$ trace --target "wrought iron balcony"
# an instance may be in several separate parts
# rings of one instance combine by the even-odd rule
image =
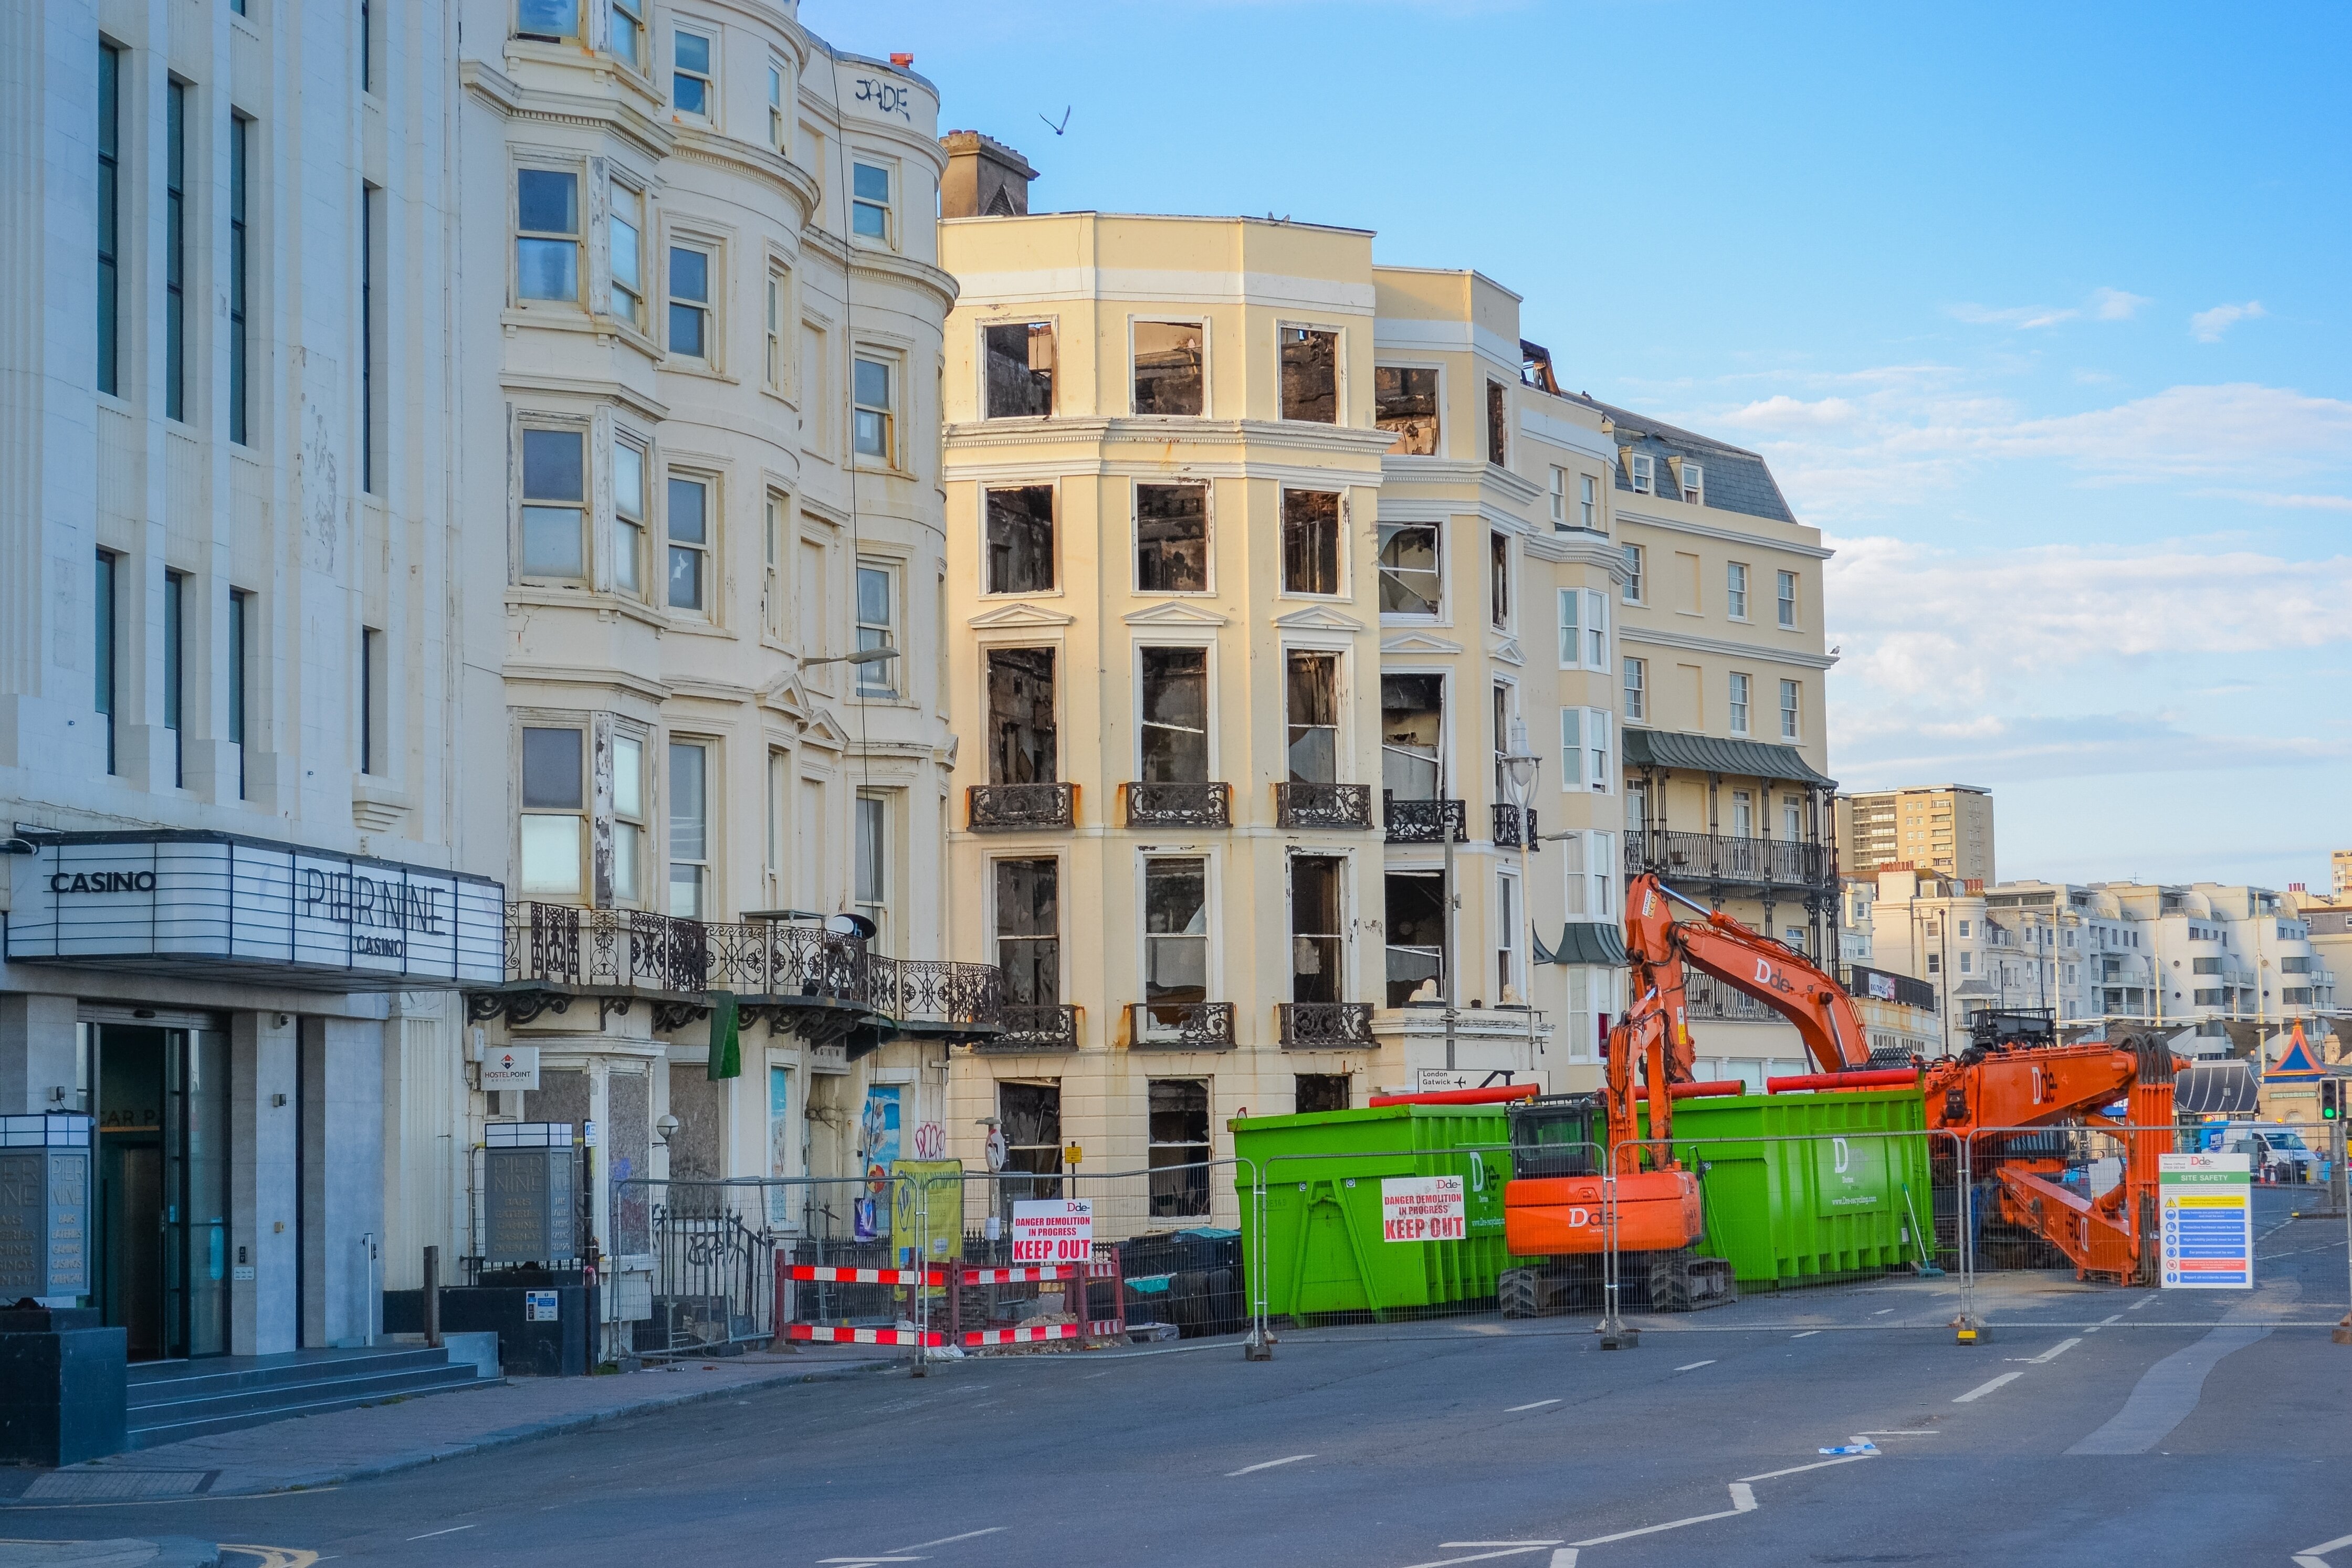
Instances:
[[[1516,846],[1521,842],[1520,821],[1520,808],[1508,803],[1495,803],[1492,808],[1494,820],[1494,841],[1500,846]],[[1538,810],[1530,807],[1526,813],[1526,840],[1531,850],[1540,852]]]
[[[1126,785],[1126,821],[1129,827],[1170,826],[1223,829],[1231,826],[1231,786],[1222,782],[1134,782]]]
[[[1394,843],[1443,843],[1449,828],[1455,842],[1466,841],[1466,807],[1462,800],[1398,800],[1391,791],[1384,791],[1384,816],[1387,841]]]
[[[992,1039],[974,1042],[976,1050],[992,1052],[1054,1052],[1076,1051],[1078,1047],[1078,1008],[1075,1005],[1004,1004],[1000,1009],[1000,1031]]]
[[[1628,876],[1654,871],[1666,879],[1759,887],[1785,887],[1821,891],[1834,890],[1838,880],[1834,846],[1786,841],[1650,829],[1627,831],[1624,839],[1624,867]]]
[[[1235,1047],[1235,1006],[1230,1002],[1202,1002],[1130,1004],[1132,1048],[1222,1051]]]
[[[543,1010],[566,1011],[573,997],[594,996],[602,1017],[646,999],[653,1008],[657,1028],[669,1030],[707,1011],[709,991],[730,991],[739,998],[746,1019],[836,1032],[862,1026],[916,1027],[924,1033],[992,1030],[1002,1003],[1003,972],[994,965],[896,959],[870,952],[863,939],[815,925],[779,921],[700,922],[649,913],[520,902],[507,910],[505,985],[469,995],[469,1012],[479,1020],[505,1012],[510,1022],[525,1022]]]
[[[1355,784],[1290,782],[1276,784],[1276,826],[1287,829],[1368,829],[1371,827],[1370,786]]]
[[[1062,829],[1075,826],[1076,785],[1069,783],[974,785],[969,788],[969,827],[974,831],[1013,831],[1027,829]]]
[[[1688,1017],[1696,1021],[1727,1021],[1784,1022],[1783,1015],[1764,1003],[1734,988],[1685,965],[1684,975]]]
[[[1284,1049],[1301,1050],[1369,1047],[1374,1043],[1371,1031],[1372,1004],[1362,1002],[1296,1002],[1277,1005],[1280,1042]]]

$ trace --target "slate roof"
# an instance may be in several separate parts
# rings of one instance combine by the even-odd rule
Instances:
[[[1674,483],[1666,458],[1671,455],[1697,461],[1704,468],[1703,497],[1707,507],[1792,523],[1798,522],[1764,459],[1758,454],[1579,393],[1562,393],[1564,397],[1604,414],[1615,423],[1614,443],[1620,447],[1655,455],[1656,482],[1663,491]],[[1623,495],[1633,494],[1629,467],[1622,460],[1613,465],[1615,490]]]
[[[1652,767],[1792,781],[1833,790],[1837,784],[1811,767],[1795,747],[1734,737],[1721,737],[1628,726],[1622,727],[1624,761],[1631,767]]]
[[[1547,950],[1537,935],[1534,939],[1537,964],[1625,966],[1628,957],[1621,928],[1614,924],[1597,922],[1571,922],[1565,924],[1560,940],[1556,947]]]

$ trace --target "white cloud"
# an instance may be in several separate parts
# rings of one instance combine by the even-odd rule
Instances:
[[[2053,546],[1972,557],[1937,550],[1887,537],[1843,540],[1825,570],[1824,595],[1834,617],[1829,636],[1846,649],[1840,674],[1932,713],[1948,709],[1980,713],[1985,701],[2053,681],[2095,662],[2137,661],[2162,655],[2274,653],[2352,642],[2352,624],[2340,609],[2352,596],[2352,556],[2301,561],[2246,551],[2205,553],[2168,546],[2135,551]]]
[[[1753,402],[1722,416],[1725,423],[1748,428],[1783,429],[1840,425],[1852,422],[1857,412],[1854,404],[1847,399],[1832,396],[1810,402],[1780,393],[1769,398]]]
[[[2220,498],[2235,499],[2260,506],[2283,508],[2352,512],[2352,497],[2221,489],[2200,492]]]
[[[1971,303],[1947,305],[1946,313],[1954,319],[1969,324],[2002,326],[2023,329],[2045,328],[2074,319],[2080,312],[2072,308],[2043,307],[1993,308]]]
[[[1835,726],[1833,769],[1845,789],[1870,789],[1914,782],[1922,778],[1958,777],[1987,785],[2017,780],[2323,766],[2342,758],[2352,747],[2339,742],[2257,735],[2203,736],[2186,730],[2169,714],[2125,712],[1990,718],[1965,726],[1911,723],[1901,714],[1879,710],[1853,715]]]
[[[2093,291],[2090,300],[2093,316],[2101,320],[2124,320],[2132,319],[2141,308],[2152,302],[2151,298],[2112,287],[2103,287]]]
[[[2190,333],[2198,341],[2210,343],[2220,341],[2230,328],[2240,320],[2264,317],[2267,313],[2259,301],[2251,300],[2242,304],[2223,303],[2207,310],[2196,313],[2189,318]]]

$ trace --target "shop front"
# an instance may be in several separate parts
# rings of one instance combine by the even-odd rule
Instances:
[[[386,1062],[419,1029],[460,1029],[454,989],[499,976],[503,894],[497,883],[438,870],[212,832],[22,833],[34,852],[11,857],[5,959],[0,966],[0,1113],[78,1112],[91,1118],[89,1289],[44,1304],[93,1308],[123,1335],[134,1363],[369,1343],[380,1331],[384,1204]]]

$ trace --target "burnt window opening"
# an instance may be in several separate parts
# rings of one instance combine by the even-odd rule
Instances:
[[[1059,1003],[1058,862],[1049,859],[1005,860],[994,862],[994,916],[998,963],[1003,972],[1007,1003],[1022,1006],[1052,1006]]]
[[[1154,1025],[1171,1029],[1181,1024],[1182,1006],[1206,1000],[1209,934],[1205,860],[1199,858],[1147,860],[1144,877],[1145,949],[1145,997]]]
[[[992,649],[987,655],[990,783],[996,785],[1057,782],[1057,728],[1055,709],[1055,653],[1051,648]]]
[[[1137,572],[1139,592],[1199,592],[1207,591],[1208,486],[1202,484],[1138,484],[1136,490]]]
[[[1281,417],[1286,420],[1339,423],[1337,394],[1337,332],[1285,327],[1280,332],[1281,365]]]
[[[1295,1110],[1299,1113],[1349,1110],[1351,1103],[1351,1078],[1345,1074],[1295,1074]]]
[[[1133,411],[1139,414],[1199,416],[1204,411],[1204,327],[1199,323],[1136,322],[1133,329]]]
[[[1343,930],[1341,903],[1341,858],[1301,855],[1291,860],[1291,926],[1293,947],[1293,1001],[1299,1003],[1330,1003],[1342,1001],[1341,985]]]
[[[1289,781],[1295,783],[1337,783],[1337,653],[1291,650],[1286,656],[1286,743]]]
[[[1443,875],[1435,873],[1391,873],[1385,876],[1385,921],[1387,939],[1386,1002],[1391,1008],[1405,1006],[1423,985],[1432,986],[1431,998],[1441,998],[1445,995],[1445,958],[1447,947]]]
[[[1509,539],[1506,534],[1490,534],[1490,617],[1493,626],[1506,630],[1511,622],[1511,573]]]
[[[1379,576],[1380,609],[1384,613],[1434,615],[1439,614],[1442,598],[1441,537],[1438,524],[1384,524],[1380,527]]]
[[[1441,747],[1444,725],[1444,676],[1432,674],[1382,674],[1381,681],[1383,789],[1401,800],[1426,800],[1442,799]]]
[[[998,1125],[1007,1145],[1006,1170],[1055,1176],[1063,1169],[1059,1084],[1003,1082],[998,1084]],[[1059,1192],[1059,1183],[1054,1183],[1050,1192],[1039,1187],[1035,1196],[1052,1196]]]
[[[986,418],[1051,416],[1055,359],[1053,326],[1049,321],[988,326],[984,329]]]
[[[1486,462],[1500,466],[1507,466],[1507,394],[1503,383],[1490,381],[1486,385]]]
[[[1207,712],[1207,649],[1197,647],[1146,647],[1140,650],[1140,709],[1141,780],[1148,783],[1204,783],[1209,781]]]
[[[1433,368],[1386,367],[1375,368],[1376,425],[1395,434],[1397,439],[1387,451],[1396,455],[1436,455],[1439,449],[1439,371]]]
[[[990,593],[1050,592],[1055,585],[1055,493],[1052,486],[1031,486],[1007,489],[989,489],[985,496],[986,559],[987,580],[983,591]]]
[[[1339,560],[1340,497],[1336,492],[1284,490],[1282,494],[1283,591],[1292,593],[1338,595],[1341,590]]]
[[[1148,1087],[1148,1112],[1150,1209],[1154,1218],[1208,1216],[1211,1188],[1207,1162],[1211,1159],[1209,1084],[1204,1080],[1151,1080]]]

